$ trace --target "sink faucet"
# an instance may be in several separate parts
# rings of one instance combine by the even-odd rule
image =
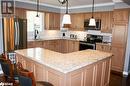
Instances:
[[[34,34],[34,39],[37,39],[38,33],[39,33],[38,30],[35,29]]]

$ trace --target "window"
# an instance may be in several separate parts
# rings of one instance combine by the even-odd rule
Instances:
[[[44,18],[43,20],[44,16],[43,18],[44,14],[45,13],[40,13],[39,11],[38,15],[39,13],[39,17],[36,17],[37,13],[36,11],[27,11],[27,30],[28,32],[32,32],[36,29],[39,31],[43,31],[44,24],[43,26],[44,22]]]

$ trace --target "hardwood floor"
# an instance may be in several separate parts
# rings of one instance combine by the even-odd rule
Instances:
[[[130,86],[130,75],[127,77],[122,77],[122,76],[111,73],[110,78],[110,85],[108,86]]]
[[[111,72],[110,79],[110,85],[108,86],[130,86],[130,76],[126,77],[123,77],[119,75],[113,74]],[[0,76],[0,82],[3,81],[3,80]]]

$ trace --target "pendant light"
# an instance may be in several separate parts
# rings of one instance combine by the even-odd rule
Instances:
[[[39,11],[39,0],[37,0],[37,13],[36,17],[39,17],[38,13]]]
[[[89,26],[96,26],[96,22],[93,16],[94,14],[94,0],[93,0],[92,9],[92,16],[89,21]]]
[[[68,26],[68,29],[71,23],[70,15],[68,13],[68,0],[58,0],[61,4],[65,4],[66,2],[66,13],[64,14],[62,23],[64,28],[67,28]]]

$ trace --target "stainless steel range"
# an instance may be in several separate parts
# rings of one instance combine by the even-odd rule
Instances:
[[[96,49],[96,43],[98,42],[102,42],[103,38],[103,36],[98,35],[94,35],[88,34],[87,37],[87,39],[83,41],[80,41],[80,46],[79,50],[92,49]]]

